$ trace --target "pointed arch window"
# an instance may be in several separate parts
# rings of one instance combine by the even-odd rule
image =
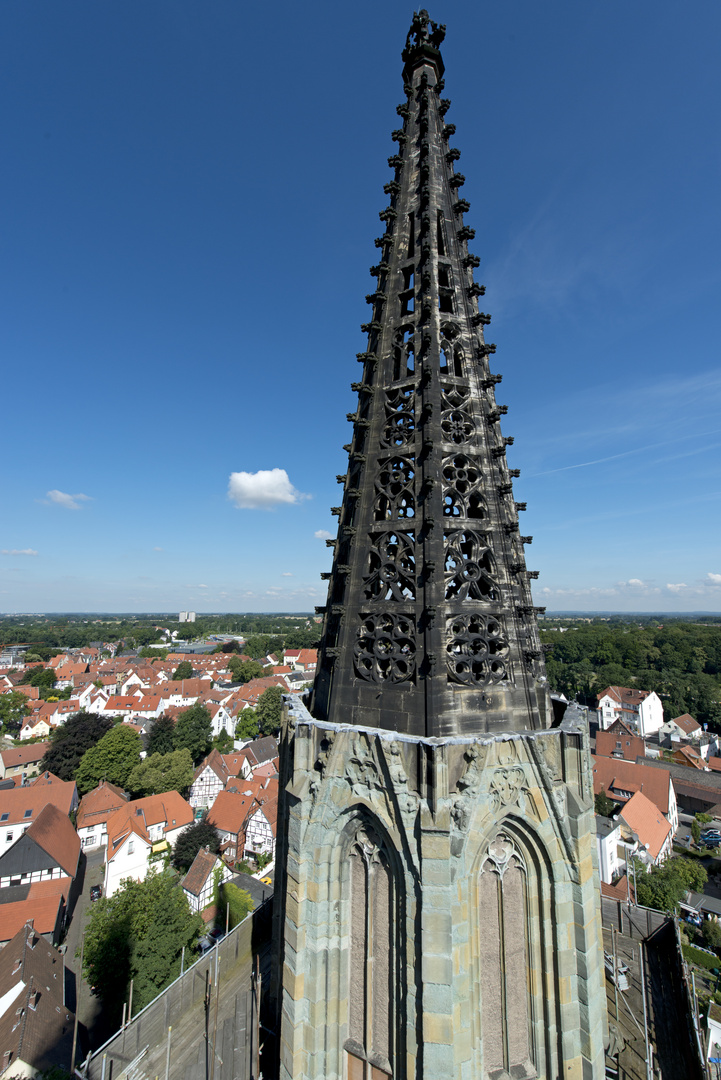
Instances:
[[[483,914],[481,943],[482,1027],[484,1076],[496,1080],[507,1080],[511,1077],[528,1080],[538,1075],[530,1057],[530,1028],[529,953],[527,905],[527,871],[523,856],[507,834],[499,834],[489,845],[481,866],[479,889],[480,910]]]
[[[361,823],[349,853],[348,896],[349,924],[348,975],[348,1037],[345,1043],[347,1080],[386,1080],[394,1076],[395,974],[394,940],[395,918],[394,878],[381,839],[367,823]]]

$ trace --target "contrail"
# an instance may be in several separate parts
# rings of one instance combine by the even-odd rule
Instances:
[[[666,446],[690,439],[703,437],[713,434],[717,434],[721,429],[712,429],[711,431],[696,433],[648,445],[598,459],[534,473],[527,474],[527,478],[537,477],[586,467],[604,463],[647,451]],[[714,447],[706,447],[710,449]]]

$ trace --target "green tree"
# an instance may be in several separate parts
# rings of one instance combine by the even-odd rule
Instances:
[[[209,710],[199,702],[179,714],[175,724],[173,739],[175,749],[187,748],[190,752],[194,762],[199,762],[207,753],[211,747],[212,733],[212,722]]]
[[[612,817],[617,808],[617,804],[608,797],[604,789],[595,797],[595,812],[600,815],[606,817]]]
[[[19,691],[12,691],[7,694],[0,695],[0,719],[2,733],[14,737],[19,732],[26,717],[31,710],[27,696]]]
[[[237,739],[246,740],[252,740],[258,737],[259,733],[258,717],[256,711],[252,708],[246,706],[239,715],[235,730],[235,735]]]
[[[173,679],[177,681],[182,680],[191,679],[193,676],[193,671],[192,662],[185,660],[181,661],[173,674]]]
[[[634,859],[637,896],[638,902],[642,905],[666,912],[676,912],[679,903],[689,890],[701,891],[709,876],[698,860],[681,857],[671,857],[661,866],[652,866],[648,873],[639,859]]]
[[[182,948],[191,949],[204,927],[200,917],[191,913],[185,896],[172,873],[151,873],[142,883],[127,879],[111,898],[103,898],[91,907],[85,938],[83,972],[113,1018],[117,1019],[127,995],[130,979],[134,984],[133,1003],[136,1014],[179,974]]]
[[[166,754],[171,752],[174,748],[174,742],[175,722],[170,716],[160,716],[153,725],[148,736],[148,754]]]
[[[257,712],[260,730],[263,735],[272,735],[277,733],[280,728],[282,715],[282,691],[280,686],[271,686],[258,699]]]
[[[220,850],[220,837],[214,826],[208,822],[206,814],[201,819],[185,828],[179,835],[173,848],[172,863],[177,870],[184,872],[188,870],[200,849],[207,846],[210,852],[218,854]]]
[[[233,656],[230,660],[228,666],[235,682],[246,683],[253,679],[263,677],[264,673],[264,669],[260,663],[254,660],[246,661],[242,661],[239,657]]]
[[[75,777],[79,792],[82,796],[94,788],[100,780],[104,779],[122,788],[126,788],[131,772],[140,762],[140,753],[142,746],[140,734],[129,726],[121,724],[114,727],[102,737],[96,745],[87,750],[79,764]]]
[[[40,667],[27,670],[21,680],[21,685],[28,685],[41,688],[51,688],[55,685],[56,679],[55,673],[53,669]]]
[[[220,894],[218,908],[218,924],[225,926],[226,905],[228,905],[228,925],[230,930],[239,924],[254,907],[252,899],[249,893],[230,882],[225,882],[220,887]]]
[[[165,754],[154,753],[134,767],[127,781],[127,789],[136,797],[162,793],[168,791],[177,791],[184,795],[193,780],[193,762],[189,751],[185,748]]]
[[[140,658],[151,659],[159,659],[164,660],[167,658],[169,650],[165,648],[153,648],[146,646],[139,650],[138,655]]]
[[[51,744],[40,764],[41,771],[48,770],[66,781],[74,778],[80,762],[86,752],[100,741],[102,737],[112,729],[113,721],[109,718],[81,711],[68,717],[65,723],[54,729],[51,734]]]
[[[703,926],[703,935],[706,946],[711,949],[717,950],[721,945],[721,925],[714,919],[705,919]]]
[[[233,639],[222,644],[216,651],[227,654],[232,653],[241,653],[241,648],[240,644],[237,640]]]
[[[695,817],[691,825],[691,830],[693,839],[696,844],[700,844],[701,832],[701,826],[698,820]]]
[[[230,753],[233,749],[233,739],[223,727],[218,735],[213,741],[213,746],[222,754]]]

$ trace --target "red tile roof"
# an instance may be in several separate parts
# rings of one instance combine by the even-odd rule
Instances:
[[[625,873],[614,885],[601,882],[601,892],[603,896],[616,900],[626,901],[629,897],[628,895],[630,890],[632,901],[634,893],[632,884],[630,884]]]
[[[66,816],[70,814],[76,795],[76,786],[74,781],[69,781],[39,786],[27,786],[0,791],[0,824],[9,826],[36,819],[45,806],[51,804]],[[26,816],[26,811],[30,811],[32,816]],[[5,814],[9,816],[2,821]]]
[[[181,883],[183,889],[195,896],[199,896],[207,882],[208,878],[212,873],[218,860],[216,855],[204,849],[200,849],[197,854],[190,868]]]
[[[593,770],[594,795],[598,795],[603,789],[610,798],[614,798],[618,801],[623,801],[623,797],[618,794],[619,790],[631,792],[643,791],[665,815],[669,812],[670,771],[664,768],[640,764],[619,759],[592,756]]]
[[[637,791],[622,808],[619,815],[647,849],[654,861],[661,851],[671,831],[671,826],[656,805],[640,791]]]
[[[679,726],[688,736],[701,730],[701,726],[689,713],[685,713],[675,718],[674,718],[672,722]]]
[[[98,786],[83,797],[78,808],[77,819],[77,828],[79,829],[91,826],[98,822],[106,822],[113,813],[128,802],[128,797],[120,788],[102,779]]]
[[[609,686],[597,696],[598,703],[603,697],[608,696],[621,705],[625,704],[634,707],[638,707],[643,700],[652,692],[639,689],[616,686]]]
[[[50,742],[41,742],[4,750],[0,753],[0,757],[6,770],[28,764],[34,764],[39,762],[49,748]]]
[[[25,836],[31,839],[54,859],[68,877],[74,878],[76,874],[81,846],[80,839],[68,817],[51,804],[47,804],[27,830]]]
[[[189,825],[193,819],[193,810],[177,791],[169,791],[161,794],[153,795],[128,803],[115,812],[108,820],[107,825],[110,852],[111,833],[114,845],[131,828],[150,843],[147,828],[152,825],[163,824],[166,832]]]
[[[0,920],[0,941],[10,941],[25,925],[28,921],[32,921],[33,928],[39,934],[52,936],[61,919],[61,910],[65,902],[61,894],[36,898],[29,895],[23,900],[3,904],[0,909],[2,916]]]
[[[244,829],[250,811],[258,805],[254,795],[248,796],[235,792],[221,791],[218,795],[212,807],[209,811],[207,820],[219,830],[236,835]]]

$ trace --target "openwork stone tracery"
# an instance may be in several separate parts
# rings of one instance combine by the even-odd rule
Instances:
[[[315,689],[314,712],[327,717],[339,706],[360,724],[366,714],[379,721],[372,685],[404,689],[424,683],[427,692],[405,696],[406,722],[416,734],[431,734],[460,722],[453,704],[463,689],[473,692],[492,684],[504,690],[495,700],[505,723],[519,728],[538,727],[548,722],[542,651],[524,612],[533,609],[512,480],[499,420],[506,409],[496,403],[495,389],[501,377],[490,373],[489,357],[495,349],[483,337],[491,317],[478,307],[485,288],[473,279],[479,260],[468,248],[475,232],[465,221],[471,204],[460,196],[464,178],[457,168],[460,151],[452,145],[453,125],[446,122],[449,103],[443,96],[442,63],[429,31],[422,44],[410,44],[404,79],[405,100],[397,109],[402,124],[392,134],[391,176],[384,188],[389,200],[378,215],[384,227],[377,239],[378,259],[370,271],[376,281],[368,296],[367,346],[357,356],[362,367],[356,411],[348,415],[353,427],[339,523]],[[399,723],[396,707],[388,700],[388,725]],[[418,33],[431,24],[418,14]],[[484,706],[484,723],[493,724],[492,713]],[[473,723],[470,710],[461,723]]]

